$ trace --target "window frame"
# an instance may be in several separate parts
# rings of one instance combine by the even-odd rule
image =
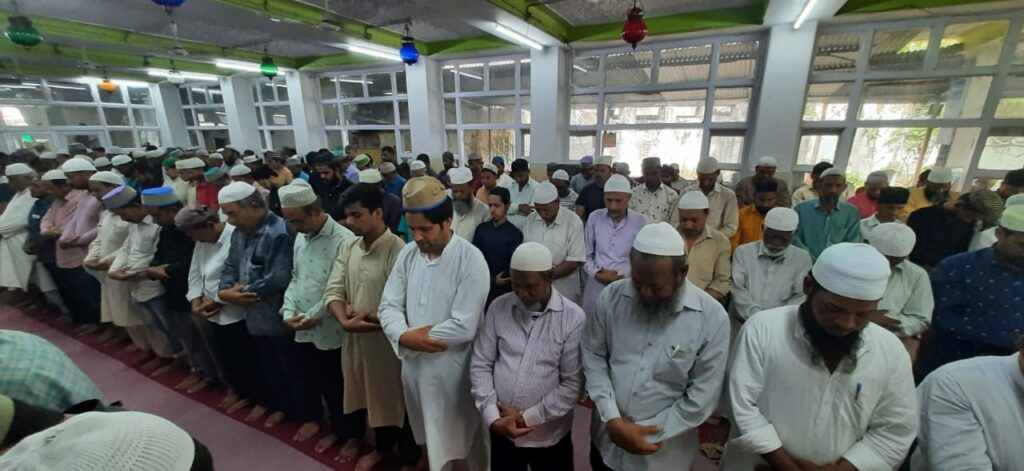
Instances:
[[[405,93],[399,93],[399,76],[404,82],[406,72],[405,65],[390,65],[379,67],[337,70],[319,73],[314,76],[317,82],[316,91],[320,114],[324,124],[323,129],[325,142],[331,143],[330,133],[340,133],[341,148],[351,144],[349,133],[355,131],[389,131],[394,133],[396,154],[401,158],[412,158],[411,127],[409,122],[403,124],[401,117],[402,102],[408,112],[408,88],[403,86]],[[374,124],[345,124],[344,105],[372,104],[373,103],[391,103],[393,111],[393,123],[380,125]],[[340,98],[340,82],[332,79],[335,91],[333,98],[323,98],[321,81],[326,78],[335,78],[359,76],[361,81],[362,97]],[[391,95],[370,96],[367,75],[390,74]],[[339,125],[329,125],[324,114],[325,106],[333,106],[338,117]]]

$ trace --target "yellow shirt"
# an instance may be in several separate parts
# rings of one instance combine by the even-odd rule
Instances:
[[[907,203],[897,217],[901,221],[906,222],[910,214],[916,210],[932,206],[933,204],[925,195],[925,187],[911,189]],[[954,191],[949,191],[949,199],[953,201],[957,200],[961,193]]]
[[[739,222],[737,231],[730,239],[732,250],[734,250],[740,245],[756,241],[762,239],[763,233],[764,216],[758,211],[754,205],[748,205],[739,210],[738,215]]]
[[[686,278],[700,289],[712,289],[723,295],[728,294],[731,287],[731,249],[729,241],[722,233],[706,225],[704,231],[691,246],[687,247],[686,252],[689,268]]]
[[[286,167],[280,167],[282,168],[276,171],[278,175],[269,179],[270,182],[275,186],[279,188],[290,183],[293,178],[291,171]]]

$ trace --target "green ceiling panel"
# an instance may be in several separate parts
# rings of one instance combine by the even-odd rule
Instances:
[[[489,36],[480,36],[476,37],[429,43],[429,47],[432,54],[459,53],[511,47],[515,47],[515,45],[500,38]]]
[[[926,9],[955,6],[966,5],[978,3],[992,3],[992,0],[848,0],[844,5],[837,13],[837,15],[863,13],[873,13],[909,9]]]
[[[533,0],[490,0],[491,3],[521,18],[527,18],[530,24],[537,26],[543,31],[556,38],[568,43],[571,34],[572,26],[554,11],[540,3]]]
[[[77,65],[82,62],[84,53],[85,60],[98,66],[144,68],[142,57],[136,54],[120,53],[101,50],[92,50],[69,46],[62,46],[45,43],[27,50],[6,40],[0,42],[0,56],[17,56],[30,58],[34,57],[52,59],[63,59]],[[211,64],[180,60],[175,60],[173,66],[184,72],[191,72],[211,74],[220,74],[224,72]],[[148,57],[150,67],[166,69],[170,69],[172,65],[170,60],[156,57]],[[72,71],[78,67],[71,67]]]
[[[719,28],[762,24],[766,8],[766,3],[762,1],[757,1],[747,6],[683,13],[645,18],[648,28],[648,37],[661,35],[665,35]],[[597,25],[581,26],[572,28],[570,38],[572,42],[610,40],[621,38],[621,31],[625,18],[622,21]]]

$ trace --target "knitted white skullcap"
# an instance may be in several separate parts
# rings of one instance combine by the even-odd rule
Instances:
[[[166,149],[160,148],[154,150],[148,151],[145,153],[145,157],[148,158],[158,158],[163,157],[166,153]]]
[[[1006,229],[1016,232],[1024,232],[1024,205],[1019,204],[1015,204],[1004,209],[999,221],[999,226]]]
[[[299,208],[307,206],[315,202],[317,197],[313,190],[310,186],[296,185],[289,184],[279,188],[278,193],[282,208]]]
[[[554,172],[551,178],[553,180],[569,181],[570,179],[569,175],[565,170],[559,169]]]
[[[208,155],[208,159],[212,160],[216,159],[223,160],[224,158],[222,154],[218,153],[213,153]]]
[[[467,184],[471,182],[473,178],[471,170],[467,167],[458,167],[449,170],[448,174],[451,184]]]
[[[839,243],[825,249],[813,265],[812,272],[814,278],[824,289],[841,296],[858,300],[875,301],[883,298],[891,272],[887,259],[876,249],[866,244],[858,243]]]
[[[885,256],[898,257],[907,257],[913,249],[916,242],[916,235],[913,230],[904,224],[895,222],[881,224],[871,230],[868,242],[872,246]]]
[[[606,181],[604,188],[604,193],[631,193],[632,189],[627,179],[620,174],[614,174]]]
[[[699,161],[697,167],[696,172],[700,174],[708,174],[713,173],[719,170],[719,163],[716,159],[712,157],[708,157],[703,159]]]
[[[245,164],[254,164],[258,162],[259,158],[254,155],[251,155],[243,157],[242,162]]]
[[[698,209],[709,209],[709,201],[702,191],[689,191],[681,196],[676,207],[681,210]]]
[[[371,184],[380,183],[382,180],[382,175],[379,170],[370,168],[372,169],[367,169],[359,171],[359,183],[367,183]]]
[[[89,181],[101,182],[113,185],[123,185],[124,183],[123,177],[116,173],[111,171],[101,171],[92,175],[89,179]]]
[[[46,172],[42,175],[41,179],[45,181],[58,180],[66,180],[67,178],[63,171],[58,169],[54,169]]]
[[[795,231],[799,223],[799,215],[793,210],[786,207],[775,207],[768,211],[765,217],[764,224],[765,228],[785,232]]]
[[[494,175],[498,175],[499,173],[497,166],[492,163],[486,163],[485,165],[484,163],[482,170],[491,171]]]
[[[95,159],[93,163],[96,168],[105,167],[110,166],[111,164],[110,160],[106,157],[100,157]]]
[[[176,168],[184,170],[193,169],[201,169],[205,168],[206,164],[203,160],[197,157],[192,157],[182,161],[176,162]]]
[[[534,190],[533,201],[534,204],[547,204],[558,200],[559,197],[557,189],[550,181],[544,181],[537,185]]]
[[[16,176],[33,175],[34,173],[31,167],[26,164],[22,163],[14,163],[6,166],[5,171],[5,176],[12,177]]]
[[[47,160],[55,160],[57,157],[57,153],[48,151],[45,151],[47,152],[43,152],[40,156],[40,159]]]
[[[309,183],[309,182],[301,178],[295,178],[288,184],[290,185],[308,187],[312,188],[312,187]]]
[[[552,254],[548,248],[541,244],[536,242],[525,242],[517,247],[512,256],[510,264],[510,268],[513,270],[529,272],[546,272],[553,268]]]
[[[130,154],[130,156],[134,159],[138,159],[145,158],[147,153],[147,151],[143,150],[133,150]]]
[[[56,155],[70,155],[69,149],[67,148],[59,148],[61,149],[57,149],[55,152]]]
[[[246,175],[251,175],[251,169],[244,165],[236,165],[231,168],[229,173],[231,177],[236,177]]]
[[[928,182],[936,183],[940,184],[951,183],[953,179],[953,174],[951,170],[947,168],[943,167],[934,167],[929,174],[927,178]]]
[[[642,253],[660,256],[681,256],[685,254],[685,245],[683,240],[679,233],[676,229],[666,222],[645,225],[636,235],[632,248]]]
[[[768,156],[763,156],[756,161],[755,167],[773,167],[773,168],[778,166],[777,161],[774,157]]]
[[[390,162],[384,162],[379,166],[380,174],[387,174],[395,172],[396,168],[394,164]]]
[[[832,167],[825,170],[820,174],[820,178],[824,178],[828,176],[841,176],[845,178],[845,173],[843,169],[836,167]]]
[[[612,167],[613,163],[613,156],[603,155],[594,159],[594,165],[602,165]]]
[[[221,205],[229,203],[233,203],[246,198],[256,192],[256,188],[246,182],[233,182],[222,188],[218,194],[218,201]]]
[[[96,170],[95,166],[90,162],[80,157],[75,157],[64,162],[60,169],[66,173],[89,171],[95,172]]]
[[[417,160],[410,162],[409,167],[411,171],[420,170],[425,170],[426,166],[424,162]]]
[[[118,166],[133,162],[130,156],[122,154],[116,156],[111,159],[111,165]]]
[[[879,171],[874,171],[868,174],[866,178],[866,183],[888,183],[889,178],[887,173],[882,170],[877,170]]]

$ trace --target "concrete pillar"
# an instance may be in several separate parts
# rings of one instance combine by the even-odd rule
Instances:
[[[558,47],[547,47],[540,51],[531,49],[530,85],[531,117],[531,149],[523,153],[530,155],[532,163],[543,163],[550,162],[567,163],[569,158],[568,154],[569,92],[569,73],[570,61],[568,51]]]
[[[149,86],[155,108],[156,118],[159,129],[162,146],[175,146],[190,147],[190,140],[186,126],[178,87],[168,82],[164,82]]]
[[[224,99],[225,111],[228,122],[228,131],[231,144],[240,149],[262,149],[260,141],[253,99],[251,91],[251,82],[249,78],[244,76],[234,76],[230,77],[221,77],[219,80]]]
[[[417,63],[411,66],[406,66],[405,74],[409,111],[409,120],[413,154],[425,153],[429,155],[435,168],[440,168],[442,153],[447,150],[444,125],[444,103],[441,80],[440,65],[436,60],[422,56]],[[458,153],[458,148],[451,151]]]
[[[310,74],[296,71],[289,71],[284,74],[289,93],[289,104],[292,117],[296,149],[305,152],[327,147],[320,105],[318,79]]]

